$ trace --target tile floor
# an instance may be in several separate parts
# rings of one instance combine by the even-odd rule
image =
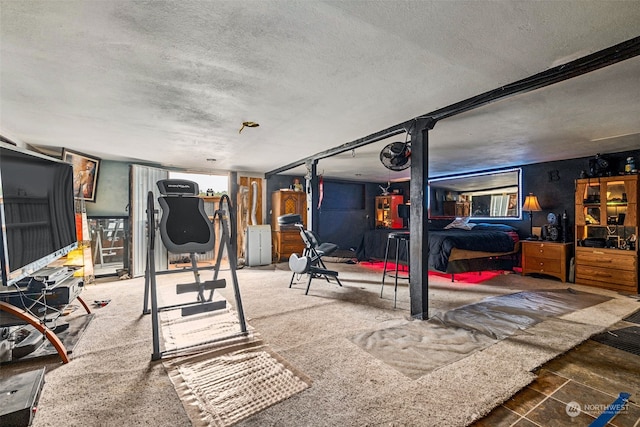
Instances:
[[[605,426],[628,427],[640,427],[640,356],[599,343],[592,340],[588,340],[572,350],[547,363],[535,372],[538,376],[536,380],[494,410],[489,415],[473,424],[472,427],[520,427],[539,426],[543,427],[588,426],[603,412],[605,408],[616,400],[620,392],[627,392],[631,394],[628,404]],[[567,407],[568,402],[577,402],[582,410],[574,416],[568,416]],[[613,330],[635,325],[632,323],[621,321],[609,329]]]

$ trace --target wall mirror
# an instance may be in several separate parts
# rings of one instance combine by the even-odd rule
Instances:
[[[451,177],[430,179],[428,183],[429,191],[429,218],[444,218],[468,216],[477,219],[521,219],[521,207],[522,203],[521,188],[521,168],[505,170],[461,175]]]

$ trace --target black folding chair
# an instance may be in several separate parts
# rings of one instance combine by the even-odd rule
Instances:
[[[307,294],[309,290],[311,282],[314,278],[323,277],[329,282],[330,278],[334,278],[339,286],[343,286],[338,278],[338,272],[328,269],[322,260],[322,256],[327,256],[333,253],[338,249],[338,245],[327,242],[321,243],[317,235],[311,231],[304,228],[299,214],[289,214],[278,217],[279,226],[293,226],[299,229],[301,237],[305,245],[302,255],[292,254],[289,259],[289,267],[293,273],[290,281],[289,288],[291,288],[296,275],[307,274],[309,277],[305,294]]]

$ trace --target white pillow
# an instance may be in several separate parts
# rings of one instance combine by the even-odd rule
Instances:
[[[468,217],[457,217],[453,222],[444,227],[444,229],[448,229],[455,228],[460,229],[471,230],[475,225],[474,223],[470,223],[468,222],[470,218]]]

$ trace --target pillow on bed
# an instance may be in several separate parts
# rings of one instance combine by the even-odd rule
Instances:
[[[517,229],[516,228],[509,225],[503,224],[478,223],[476,223],[474,229],[477,230],[481,230],[506,231],[504,232],[513,231],[517,231]]]
[[[469,217],[457,217],[453,222],[444,227],[444,229],[449,229],[454,228],[461,229],[470,230],[475,227],[475,224],[471,223],[469,223]]]

